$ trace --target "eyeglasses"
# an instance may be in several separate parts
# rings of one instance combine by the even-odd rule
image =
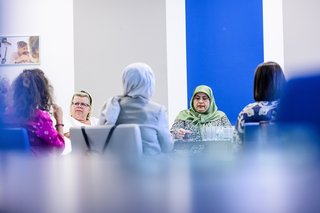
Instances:
[[[84,107],[90,107],[90,105],[85,103],[79,102],[72,102],[72,105]]]

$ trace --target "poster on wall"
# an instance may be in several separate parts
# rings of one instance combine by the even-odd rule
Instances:
[[[40,56],[39,41],[39,36],[1,36],[0,34],[0,66],[7,65],[30,64],[40,64],[40,59],[39,54]]]

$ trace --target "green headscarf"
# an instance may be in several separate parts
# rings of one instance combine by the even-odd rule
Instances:
[[[176,118],[176,120],[191,121],[192,121],[193,124],[198,125],[202,125],[219,119],[224,116],[225,116],[225,113],[221,111],[218,111],[211,88],[205,85],[200,85],[195,88],[193,95],[190,101],[190,109],[184,110],[180,112]],[[204,93],[209,97],[210,101],[210,105],[207,111],[203,113],[196,112],[193,105],[193,100],[195,96],[198,92]]]

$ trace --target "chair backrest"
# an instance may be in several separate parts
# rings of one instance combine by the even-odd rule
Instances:
[[[139,125],[135,124],[121,124],[116,127],[112,135],[105,151],[105,152],[102,151],[109,133],[112,126],[89,126],[85,127],[85,131],[87,135],[91,150],[93,152],[101,154],[109,154],[119,156],[137,156],[137,157],[142,155],[142,142],[140,130]],[[84,153],[88,152],[88,147],[82,132],[81,127],[70,127],[70,136],[72,148],[72,153]]]
[[[258,122],[247,122],[249,123],[244,123],[244,141],[245,145],[251,145],[251,143],[255,143],[260,137],[260,123]]]
[[[271,145],[272,142],[271,139],[274,134],[274,123],[271,123],[267,121],[262,121],[258,122],[249,122],[244,124],[244,139],[243,137],[245,147],[248,148],[257,148],[263,145]]]
[[[30,146],[28,134],[25,128],[1,128],[0,131],[0,151],[20,151],[24,152],[30,150]]]

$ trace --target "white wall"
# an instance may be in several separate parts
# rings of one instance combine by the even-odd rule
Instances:
[[[315,72],[320,72],[320,26],[318,22],[320,19],[319,7],[320,9],[320,1],[316,0],[263,0],[264,26],[264,55],[265,61],[272,60],[276,61],[281,64],[288,79],[297,76],[304,75],[308,75]]]
[[[187,102],[187,83],[186,44],[186,27],[185,4],[185,0],[166,0],[166,27],[167,45],[167,53],[168,91],[167,90],[168,98],[168,109],[169,121],[170,125],[173,124],[175,118],[181,110],[186,109],[188,105]]]
[[[284,52],[283,47],[284,49],[283,38],[283,15],[282,0],[263,0],[263,26],[264,48],[264,61],[274,61],[280,64],[283,69],[284,67]]]
[[[284,36],[284,60],[286,69],[291,77],[299,75],[306,75],[315,72],[320,72],[320,26],[319,22],[320,18],[320,11],[319,13],[320,4],[320,0],[283,0],[283,14]]]
[[[74,49],[73,38],[73,0],[57,0],[53,1],[47,0],[0,0],[0,35],[5,36],[17,36],[40,35],[40,65],[26,65],[0,66],[0,74],[6,76],[12,81],[23,69],[28,68],[38,67],[44,71],[49,79],[54,88],[56,102],[63,107],[64,113],[68,114],[70,99],[74,89],[74,60],[73,53]]]
[[[101,107],[105,100],[112,96],[122,94],[122,86],[121,79],[122,69],[130,63],[137,62],[144,62],[148,64],[153,68],[156,78],[156,91],[152,99],[157,102],[164,105],[168,108],[169,120],[170,125],[179,111],[187,106],[186,71],[185,14],[184,0],[104,0],[106,1],[96,0],[88,1],[82,0],[74,1],[75,58],[75,86],[76,90],[85,90],[93,96],[94,102],[94,110],[93,115],[97,116]]]
[[[97,115],[101,106],[109,97],[123,94],[121,76],[123,68],[129,64],[135,62],[144,62],[148,64],[153,68],[156,78],[156,91],[153,100],[167,106],[167,69],[166,46],[165,0],[100,0],[92,0],[90,1],[80,0],[74,2],[75,58],[75,86],[76,90],[85,90],[93,96],[94,104],[94,115]]]

